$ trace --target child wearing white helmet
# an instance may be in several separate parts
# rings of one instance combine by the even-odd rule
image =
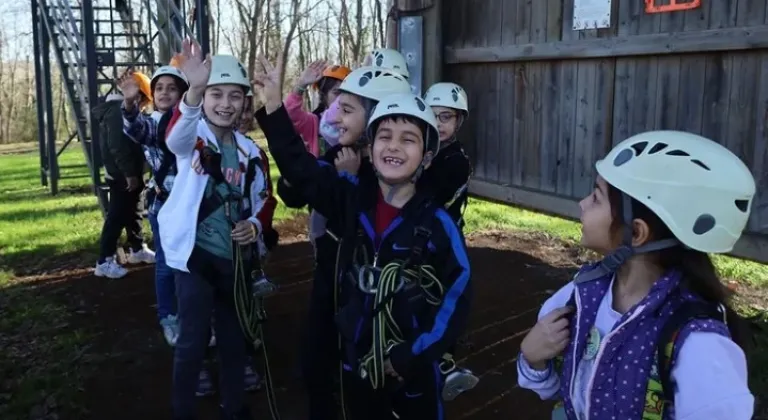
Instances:
[[[148,183],[147,199],[148,205],[148,217],[154,238],[155,258],[155,280],[158,318],[166,342],[171,346],[175,345],[178,334],[178,325],[175,307],[175,288],[173,271],[166,263],[158,226],[157,215],[172,188],[176,172],[174,155],[169,152],[163,140],[165,128],[170,119],[171,112],[188,88],[186,77],[177,68],[170,66],[162,66],[155,71],[150,82],[150,90],[153,108],[151,115],[139,111],[140,87],[129,72],[117,82],[124,97],[122,108],[124,133],[134,141],[142,145],[146,160],[151,169],[152,177]],[[167,113],[165,120],[161,118]]]
[[[409,78],[409,73],[405,58],[397,50],[384,48],[380,48],[372,51],[366,58],[363,65],[365,67],[373,67],[389,69],[400,75],[407,82]],[[339,101],[338,97],[332,101],[327,110],[322,116],[320,122],[320,135],[331,146],[338,144],[340,134],[338,128],[335,124],[340,111]]]
[[[751,420],[755,401],[748,388],[742,319],[727,306],[729,292],[719,279],[708,253],[730,252],[747,224],[756,184],[747,166],[733,153],[717,143],[694,134],[672,131],[657,131],[638,134],[618,144],[596,166],[598,176],[593,191],[581,201],[582,245],[606,256],[598,263],[585,265],[568,284],[543,303],[538,322],[523,340],[518,361],[519,386],[533,390],[543,399],[563,398],[554,411],[553,418],[688,419]]]
[[[273,157],[292,186],[302,190],[311,206],[328,218],[328,228],[338,238],[335,275],[334,298],[338,312],[336,319],[342,342],[341,360],[343,395],[348,419],[363,420],[390,417],[426,420],[443,418],[441,391],[442,375],[437,365],[445,352],[460,335],[466,323],[469,309],[470,267],[461,233],[445,210],[416,189],[416,181],[438,151],[439,142],[434,114],[422,99],[410,93],[391,94],[380,98],[367,123],[369,150],[374,171],[353,173],[360,163],[360,155],[344,152],[335,164],[340,170],[319,162],[306,152],[281,103],[279,87],[279,73],[266,63],[266,73],[257,80],[265,97],[265,107],[255,115],[268,140]],[[357,86],[366,86],[348,77]]]
[[[467,193],[468,185],[472,170],[470,161],[461,144],[457,139],[458,131],[468,115],[468,104],[466,92],[458,85],[454,83],[437,83],[430,87],[424,96],[425,100],[434,112],[437,120],[441,144],[440,154],[434,159],[433,164],[425,174],[422,182],[434,192],[436,201],[444,204],[448,212],[459,226],[463,228],[464,223],[462,215],[468,200]]]
[[[168,132],[166,142],[169,150],[176,155],[178,171],[175,184],[158,217],[161,238],[165,247],[167,264],[174,269],[180,326],[179,336],[175,347],[172,398],[174,418],[183,419],[196,417],[195,389],[208,341],[210,320],[215,311],[214,320],[222,399],[222,419],[249,419],[250,415],[244,401],[244,366],[246,362],[246,341],[255,342],[250,326],[254,314],[241,311],[241,303],[250,308],[257,303],[250,291],[250,268],[260,265],[259,257],[266,253],[262,235],[263,218],[271,211],[265,207],[268,190],[258,147],[236,130],[250,85],[245,69],[234,56],[221,55],[205,58],[196,42],[188,39],[183,42],[183,53],[177,58],[190,86],[180,102]]]
[[[302,346],[302,364],[303,378],[308,391],[310,418],[335,418],[338,410],[333,403],[333,381],[337,334],[333,319],[334,314],[332,306],[334,268],[337,243],[333,238],[338,232],[329,234],[324,215],[313,209],[310,215],[310,239],[314,245],[316,261],[309,318]],[[345,157],[359,154],[358,149],[366,140],[365,128],[372,109],[380,99],[392,93],[409,92],[409,85],[403,77],[390,70],[367,67],[361,67],[351,72],[338,87],[338,99],[341,105],[334,122],[341,132],[339,143],[329,149],[317,161],[332,167]],[[289,207],[300,208],[310,204],[305,197],[302,189],[290,186],[281,177],[278,183],[278,194]],[[366,158],[352,168],[339,168],[355,173],[373,173],[370,161]],[[286,113],[291,111],[286,103]]]

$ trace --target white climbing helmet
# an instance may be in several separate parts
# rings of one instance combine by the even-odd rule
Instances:
[[[405,58],[399,51],[393,49],[383,48],[377,48],[372,51],[370,55],[371,60],[370,65],[374,67],[386,68],[394,70],[407,79],[410,77],[409,72]]]
[[[158,67],[151,79],[151,87],[154,92],[154,86],[157,80],[158,79],[163,76],[172,76],[177,78],[181,80],[188,86],[188,81],[186,77],[182,71],[175,67],[169,65]]]
[[[741,235],[749,219],[751,202],[756,190],[755,181],[748,167],[733,153],[716,142],[691,133],[675,131],[651,131],[632,136],[615,146],[605,158],[596,163],[597,172],[611,185],[645,205],[661,219],[679,241],[688,247],[702,252],[715,253],[730,252]]]
[[[424,95],[425,102],[430,106],[437,106],[451,108],[460,110],[464,112],[465,116],[468,115],[468,102],[466,93],[462,87],[454,83],[442,82],[444,83],[437,83],[431,86]]]
[[[386,96],[397,93],[410,93],[410,86],[408,81],[399,74],[389,69],[368,66],[361,67],[351,72],[344,80],[339,87],[340,91],[356,95],[376,101],[379,101]]]
[[[252,88],[245,68],[236,57],[229,55],[216,55],[211,57],[211,71],[207,85],[208,87],[216,85],[231,84],[242,86],[248,89]]]
[[[436,117],[430,107],[418,96],[411,93],[395,93],[385,97],[376,105],[368,122],[369,138],[375,138],[375,133],[371,132],[375,127],[376,123],[387,116],[398,115],[404,115],[413,117],[425,122],[427,125],[427,132],[424,140],[425,152],[432,152],[434,157],[437,153],[439,149],[439,137]]]

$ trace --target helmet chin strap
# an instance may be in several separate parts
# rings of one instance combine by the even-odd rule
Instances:
[[[605,256],[600,262],[596,268],[591,271],[579,275],[573,280],[577,284],[591,281],[614,273],[633,256],[637,254],[647,253],[670,248],[680,245],[680,242],[676,238],[671,238],[660,240],[650,242],[638,247],[632,247],[632,241],[633,233],[632,222],[634,218],[632,208],[632,200],[630,196],[622,192],[623,224],[623,236],[622,245]]]

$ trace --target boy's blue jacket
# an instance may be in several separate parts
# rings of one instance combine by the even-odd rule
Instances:
[[[294,187],[302,191],[301,195],[309,205],[328,218],[328,227],[335,232],[339,232],[342,242],[337,255],[339,263],[336,278],[341,290],[337,323],[346,345],[345,362],[355,368],[357,360],[370,351],[372,340],[372,296],[361,291],[347,274],[354,271],[354,265],[373,264],[375,258],[377,267],[383,267],[391,261],[407,260],[417,239],[414,233],[417,227],[427,227],[431,232],[420,263],[434,267],[444,291],[440,305],[428,305],[425,299],[398,293],[394,300],[393,314],[405,340],[391,349],[389,358],[396,372],[406,379],[416,368],[435,363],[454,345],[466,327],[469,311],[471,290],[469,261],[461,232],[446,211],[425,195],[417,193],[401,210],[399,215],[378,239],[374,231],[374,213],[379,193],[378,179],[373,171],[360,171],[360,177],[336,171],[334,167],[307,152],[300,136],[296,133],[285,109],[281,108],[268,115],[263,107],[256,114],[256,118],[268,141],[270,150],[283,177]]]

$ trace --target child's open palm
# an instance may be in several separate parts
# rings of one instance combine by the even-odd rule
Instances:
[[[129,70],[119,77],[117,81],[117,85],[123,96],[125,102],[131,104],[135,103],[139,96],[140,90],[138,85],[136,81],[133,76],[133,71]]]
[[[538,370],[543,370],[547,362],[557,356],[563,351],[570,341],[569,321],[567,317],[575,308],[568,306],[556,309],[540,319],[525,337],[521,345],[521,352],[526,361],[534,368]]]
[[[176,58],[180,65],[180,69],[186,76],[189,83],[190,89],[200,90],[204,90],[207,85],[211,71],[211,62],[210,55],[205,57],[201,48],[197,41],[187,37],[182,43],[182,52]]]
[[[261,68],[257,68],[254,73],[254,77],[253,84],[257,87],[264,103],[273,105],[282,103],[282,93],[281,84],[283,68],[282,59],[278,57],[278,61],[274,66],[263,56],[259,56],[258,60]]]
[[[300,75],[298,84],[301,86],[307,86],[314,83],[318,82],[322,77],[323,72],[327,66],[327,60],[316,60],[309,65]]]

